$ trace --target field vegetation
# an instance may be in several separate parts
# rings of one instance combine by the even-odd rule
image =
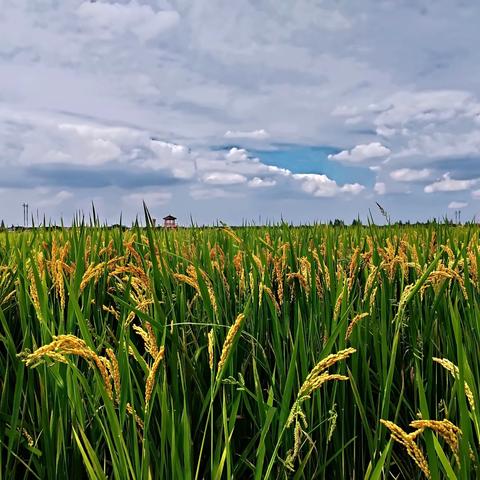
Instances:
[[[480,385],[479,237],[476,226],[316,226],[294,228],[284,225],[249,228],[193,228],[171,231],[151,228],[111,229],[80,224],[72,228],[55,229],[41,228],[26,232],[2,232],[0,240],[0,468],[2,478],[229,479],[421,479],[470,479],[479,477]]]

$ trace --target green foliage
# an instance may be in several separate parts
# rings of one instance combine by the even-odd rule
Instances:
[[[151,228],[103,228],[99,225],[0,233],[0,426],[0,470],[2,478],[241,479],[422,478],[422,473],[405,448],[394,441],[380,419],[392,421],[408,433],[413,419],[449,420],[463,431],[455,453],[441,435],[426,429],[414,439],[428,463],[431,478],[477,478],[480,425],[479,405],[480,339],[478,231],[475,226],[363,226],[356,220],[351,228],[339,222],[332,226],[290,227],[285,225],[251,228],[194,228],[169,231]],[[328,383],[318,362],[351,347],[357,351],[328,367]],[[62,339],[80,338],[83,354],[75,353]],[[432,358],[449,359],[457,368],[453,374]],[[33,352],[60,339],[48,356]],[[118,362],[118,385],[113,383],[114,371],[109,348]],[[108,367],[111,396],[99,366]]]

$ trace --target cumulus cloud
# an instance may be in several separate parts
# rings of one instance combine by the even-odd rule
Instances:
[[[193,199],[198,200],[208,200],[218,198],[238,197],[238,193],[236,193],[220,188],[194,188],[190,190],[190,195]]]
[[[393,128],[391,128],[384,126],[377,126],[376,129],[376,134],[383,137],[387,138],[391,137],[397,133],[397,130]]]
[[[333,117],[334,116],[347,117],[353,117],[357,115],[359,110],[356,106],[341,105],[336,107],[335,108],[332,112]]]
[[[219,135],[227,130],[242,143],[282,149],[284,144],[369,146],[373,143],[390,151],[374,157],[355,147],[340,154],[341,165],[328,166],[349,183],[332,188],[340,195],[357,179],[357,166],[382,167],[388,196],[395,179],[388,176],[391,169],[450,171],[453,179],[473,179],[480,176],[475,170],[480,151],[478,127],[480,119],[477,50],[479,4],[442,0],[420,7],[414,2],[338,2],[299,2],[295,9],[280,8],[272,1],[226,3],[219,0],[188,2],[177,0],[71,0],[55,1],[7,0],[0,11],[2,38],[0,45],[0,187],[24,188],[15,195],[15,205],[22,203],[24,194],[36,185],[51,186],[51,196],[62,189],[75,195],[63,203],[76,206],[78,189],[91,188],[83,195],[103,197],[106,204],[118,209],[118,198],[150,188],[171,189],[178,205],[188,210],[191,190],[198,191],[198,197],[243,192],[256,210],[261,196],[262,211],[279,212],[278,199],[295,198],[294,207],[308,212],[308,201],[301,193],[305,184],[322,182],[292,177],[319,171],[321,165],[291,159],[278,166],[264,164],[261,151],[252,155],[240,149],[227,153],[218,148]],[[335,215],[351,216],[350,208],[369,209],[362,195],[354,205],[335,200]],[[218,173],[232,175],[243,183],[224,185],[202,182]],[[217,211],[232,215],[235,200],[211,203]],[[442,201],[422,204],[424,215],[437,215]],[[11,190],[2,196],[0,212],[11,214],[5,197],[13,198]],[[410,197],[418,206],[424,193],[415,189]],[[373,179],[374,174],[366,169],[361,184]],[[445,35],[445,18],[456,35]],[[327,181],[320,188],[307,186],[313,192],[326,190]],[[402,32],[402,42],[390,32]],[[254,188],[277,182],[268,189]],[[411,214],[403,202],[399,209]]]
[[[0,146],[4,152],[12,142],[18,142],[17,150],[0,158],[0,168],[4,165],[13,174],[20,169],[26,169],[31,173],[41,171],[44,176],[50,171],[57,181],[61,181],[59,174],[62,170],[91,170],[91,180],[85,184],[102,186],[99,176],[103,172],[123,172],[126,184],[131,179],[138,178],[150,173],[150,180],[146,178],[147,183],[161,177],[175,181],[185,181],[193,178],[196,174],[197,153],[183,145],[152,139],[151,132],[127,127],[102,125],[94,122],[65,122],[63,116],[53,115],[39,116],[27,113],[12,115],[16,126],[4,131],[0,127]],[[0,126],[3,119],[0,111]],[[114,183],[116,174],[111,177]]]
[[[246,131],[234,131],[228,130],[224,135],[225,138],[234,139],[248,139],[261,140],[268,139],[271,135],[264,129],[258,129],[260,130]]]
[[[392,152],[389,158],[390,163],[401,163],[402,167],[391,172],[390,176],[393,180],[408,182],[427,180],[433,172],[440,169],[447,169],[452,172],[452,176],[459,178],[478,177],[478,172],[473,172],[465,159],[476,159],[480,154],[480,132],[475,122],[480,110],[479,95],[465,89],[447,90],[439,88],[437,89],[401,90],[378,101],[374,105],[358,110],[379,136],[388,139]]]
[[[135,34],[141,41],[148,41],[169,30],[176,25],[177,25],[180,19],[179,14],[175,11],[156,11],[149,5],[145,5],[132,1],[128,4],[95,2],[88,1],[81,4],[77,10],[77,14],[89,30],[102,36],[109,36],[129,32]]]
[[[476,156],[480,154],[480,131],[476,130],[472,130],[464,133],[453,133],[445,131],[438,131],[431,133],[416,133],[409,139],[407,146],[398,152],[397,157],[404,157],[419,156],[440,159],[449,157],[470,156]]]
[[[449,203],[448,208],[451,209],[460,209],[464,208],[468,206],[468,203],[466,202],[453,201]]]
[[[73,198],[74,194],[70,191],[62,190],[54,194],[51,193],[49,189],[44,189],[42,193],[46,196],[42,199],[36,202],[36,207],[44,208],[49,207],[57,206],[62,204],[69,199]],[[38,191],[41,192],[40,188]]]
[[[356,146],[350,150],[344,150],[336,154],[327,155],[329,159],[350,163],[361,163],[368,160],[385,157],[391,153],[391,150],[378,142],[372,142],[368,144],[361,144]]]
[[[435,182],[426,186],[425,186],[424,190],[426,193],[443,192],[461,191],[469,189],[478,183],[478,179],[457,180],[450,177],[450,173],[445,173],[442,177],[442,179]]]
[[[161,192],[156,191],[152,192],[139,192],[126,195],[122,198],[125,203],[132,203],[141,205],[143,201],[149,206],[155,206],[167,204],[171,199],[173,195],[169,192]]]
[[[431,174],[431,170],[426,168],[418,170],[407,168],[403,168],[394,170],[390,173],[390,177],[395,180],[399,182],[413,182],[423,180],[428,178]]]
[[[248,160],[249,158],[248,153],[245,149],[241,148],[233,147],[228,152],[225,157],[227,161],[236,163],[249,161]]]
[[[386,184],[383,182],[376,182],[374,186],[374,191],[379,195],[385,195],[387,190],[386,188]]]
[[[276,185],[277,184],[276,180],[270,179],[263,179],[259,177],[254,177],[248,182],[248,186],[254,188],[261,188],[272,187]]]
[[[292,177],[301,183],[302,190],[316,197],[332,197],[346,193],[356,195],[363,191],[365,187],[357,183],[338,186],[337,182],[322,174],[293,174]]]
[[[472,117],[480,111],[480,105],[472,94],[468,92],[460,90],[442,90],[407,91],[403,91],[397,92],[384,100],[381,104],[376,106],[379,113],[374,122],[378,127],[404,127],[413,124],[426,124],[434,122],[444,122],[459,117],[457,116]]]
[[[237,173],[223,172],[211,172],[204,175],[202,179],[204,183],[216,185],[235,185],[242,184],[247,182],[247,177],[243,175]]]

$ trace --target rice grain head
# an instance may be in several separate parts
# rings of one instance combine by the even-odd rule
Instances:
[[[449,359],[433,357],[432,360],[440,365],[448,371],[449,371],[454,378],[457,379],[459,378],[459,370],[457,366],[452,362]],[[474,397],[472,392],[469,386],[465,380],[464,385],[464,390],[471,409],[473,411],[475,410],[475,406]]]
[[[154,386],[155,380],[155,375],[157,371],[161,361],[163,360],[165,353],[165,349],[162,345],[159,350],[152,366],[150,369],[149,374],[147,378],[145,390],[145,409],[148,409]]]
[[[365,313],[360,313],[355,316],[350,323],[346,331],[345,340],[348,340],[350,337],[354,327],[356,326],[356,324],[360,322],[360,320],[370,315],[370,313],[368,312],[363,312]]]
[[[233,345],[233,342],[244,321],[245,317],[244,313],[240,313],[236,318],[234,324],[230,327],[223,345],[219,362],[217,368],[217,378],[218,378],[228,358],[231,349]]]
[[[432,430],[442,437],[449,446],[456,459],[457,464],[460,465],[460,460],[458,455],[459,447],[459,437],[462,433],[461,429],[447,419],[439,421],[437,420],[416,420],[411,422],[410,425],[415,428],[422,429],[428,428]]]
[[[412,432],[416,435],[409,435],[404,430],[394,423],[387,420],[381,419],[380,422],[390,431],[392,439],[404,446],[408,454],[422,471],[427,479],[431,479],[428,463],[423,453],[417,445],[414,440],[418,436],[417,432]]]
[[[208,334],[208,357],[210,370],[213,371],[214,367],[214,332],[212,328]]]

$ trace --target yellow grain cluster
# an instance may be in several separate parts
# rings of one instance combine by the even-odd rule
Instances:
[[[384,426],[390,430],[392,439],[404,446],[408,454],[422,471],[426,478],[430,479],[431,477],[428,463],[423,453],[415,442],[416,437],[422,432],[422,429],[418,429],[417,431],[407,434],[401,427],[390,421],[382,419],[380,421]]]
[[[336,353],[328,355],[327,357],[317,363],[314,367],[310,372],[299,390],[298,397],[302,398],[302,397],[310,395],[315,388],[314,387],[317,383],[320,376],[323,372],[338,362],[346,359],[354,353],[356,352],[356,348],[347,348]],[[320,384],[324,383],[324,379]],[[344,379],[349,379],[345,377]]]
[[[95,284],[104,272],[106,263],[105,262],[101,262],[97,264],[92,263],[88,266],[82,278],[80,286],[80,293],[84,290],[90,281],[93,280]]]
[[[28,432],[25,428],[17,428],[17,429],[26,440],[29,447],[33,447],[34,446],[34,442],[33,438]]]
[[[455,457],[457,464],[460,464],[460,460],[458,455],[459,445],[459,437],[462,433],[461,429],[445,418],[444,420],[416,420],[411,422],[410,426],[417,429],[423,429],[427,428],[432,430],[442,437],[449,446]]]
[[[387,238],[385,247],[379,247],[378,251],[382,259],[380,266],[380,268],[386,272],[389,280],[393,280],[398,266],[401,270],[403,275],[406,279],[408,272],[408,258],[406,254],[406,242],[398,242],[398,239],[395,235],[394,242],[397,243],[398,247],[395,246],[390,238]]]
[[[69,275],[74,271],[74,267],[67,265],[66,260],[69,249],[69,242],[65,242],[62,248],[58,248],[56,239],[54,238],[52,243],[51,258],[48,262],[50,276],[54,288],[60,300],[60,304],[62,311],[65,307],[66,300],[65,293],[65,286],[64,275]],[[42,267],[39,268],[40,277],[42,277],[43,269],[43,253],[39,252],[42,258],[37,264]]]
[[[369,314],[368,312],[363,312],[365,313],[360,313],[355,316],[351,321],[346,331],[345,340],[349,339],[354,328],[360,321],[362,319],[370,315]]]
[[[148,409],[149,404],[152,394],[154,386],[155,380],[155,375],[157,371],[161,361],[163,360],[165,354],[165,350],[163,346],[161,346],[154,360],[152,367],[150,368],[148,376],[146,381],[145,392],[145,409]]]
[[[452,374],[455,379],[459,379],[459,370],[457,366],[452,362],[449,359],[433,357],[432,360],[440,365]],[[472,392],[469,386],[465,380],[464,384],[464,388],[465,394],[472,410],[475,410],[475,406],[474,397]]]
[[[145,326],[147,330],[138,325],[134,324],[132,327],[135,332],[142,338],[145,347],[145,351],[151,355],[155,359],[158,353],[158,348],[156,338],[150,323],[145,321]]]
[[[197,295],[200,296],[201,292],[199,284],[197,269],[192,265],[187,266],[187,275],[180,273],[175,273],[173,274],[176,279],[181,282],[186,283],[193,287],[195,290]],[[208,276],[207,273],[200,269],[198,269],[206,285],[211,305],[216,314],[218,314],[218,306],[212,282]]]
[[[208,334],[208,358],[210,370],[212,370],[213,372],[214,366],[214,333],[212,328]]]
[[[109,370],[111,378],[113,382],[115,393],[115,398],[118,404],[120,402],[121,387],[120,378],[120,372],[119,368],[118,361],[115,354],[111,348],[105,349],[109,360]]]
[[[348,282],[348,288],[349,292],[352,290],[354,281],[355,281],[355,276],[357,271],[357,267],[359,266],[360,251],[361,251],[360,247],[356,247],[353,252],[350,263],[349,267]]]
[[[224,366],[228,358],[230,352],[233,345],[233,342],[244,321],[245,317],[244,313],[240,313],[236,318],[235,322],[229,329],[221,351],[220,359],[217,366],[217,378],[219,377]]]
[[[328,381],[346,381],[349,377],[338,374],[330,374],[327,370],[336,363],[346,359],[356,351],[354,348],[349,348],[328,356],[316,364],[307,376],[299,390],[295,401],[288,416],[285,427],[290,428],[293,424],[295,425],[294,436],[294,447],[289,451],[285,462],[288,468],[293,469],[294,462],[299,453],[303,431],[302,423],[305,429],[307,425],[306,417],[301,405],[305,400],[309,399],[312,393]]]
[[[44,360],[44,356],[52,360],[67,363],[66,355],[76,355],[90,362],[95,363],[102,377],[108,396],[113,399],[113,392],[109,374],[106,366],[105,357],[101,357],[88,347],[85,341],[73,335],[61,335],[54,336],[52,342],[39,348],[30,354],[25,355],[24,361],[27,366],[33,366]]]

